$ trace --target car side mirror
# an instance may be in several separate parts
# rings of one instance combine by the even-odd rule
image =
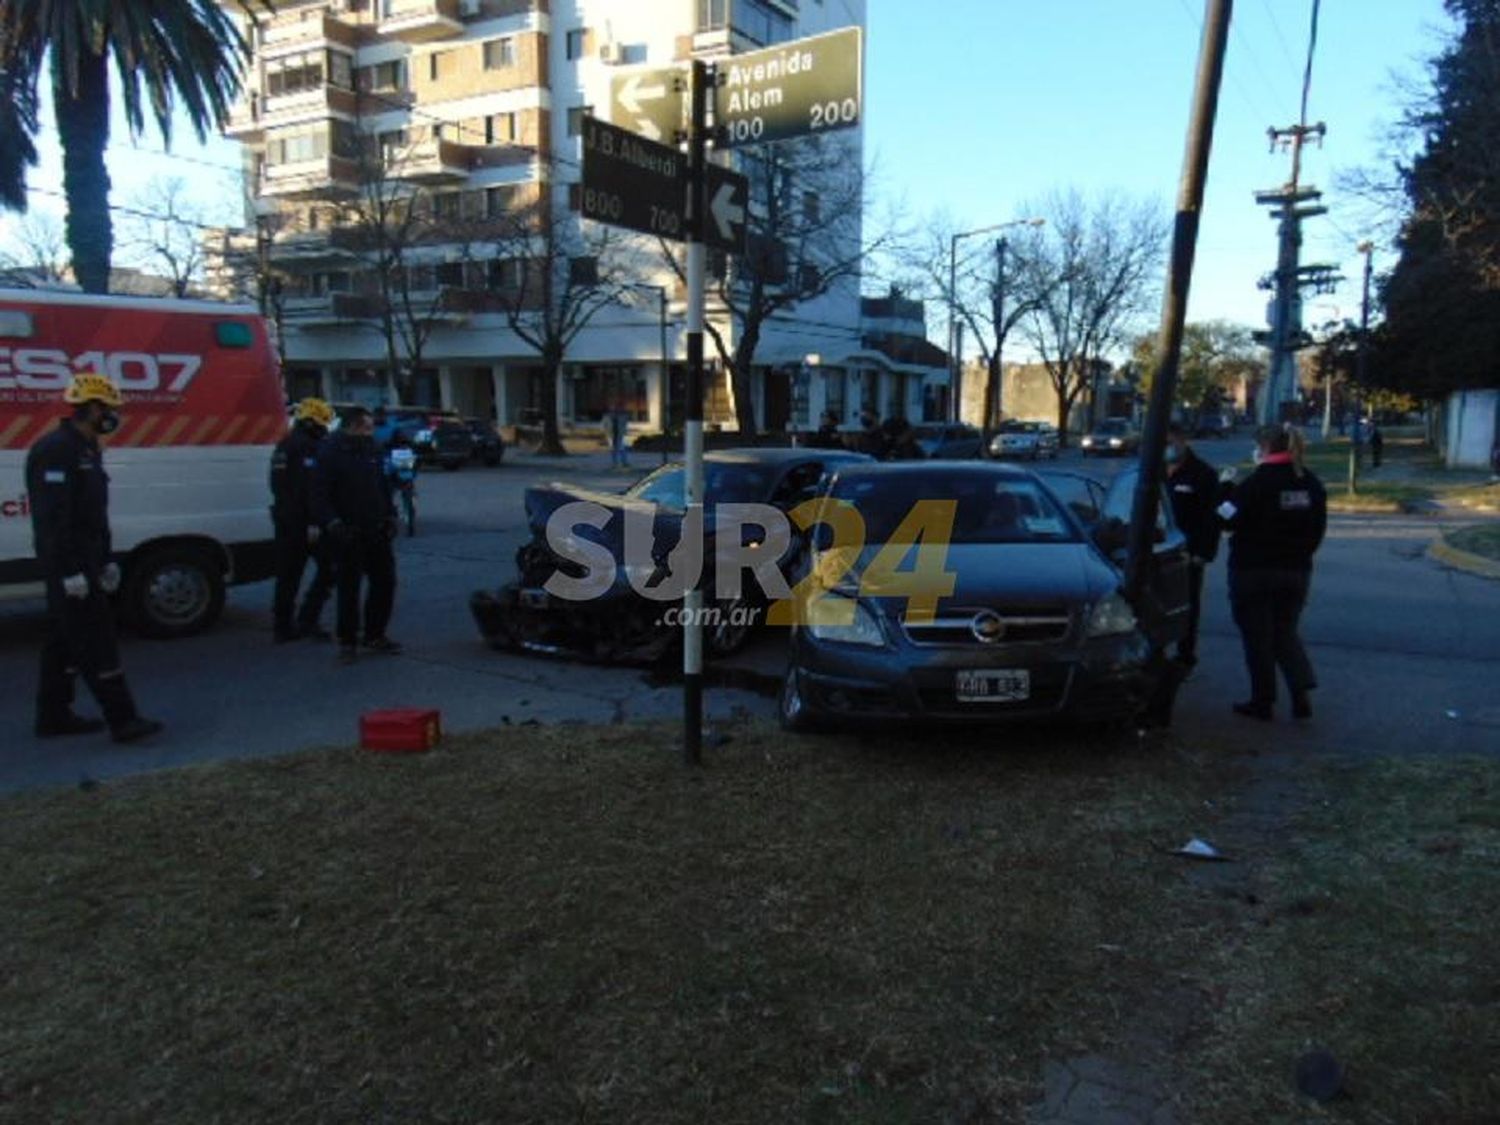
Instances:
[[[1116,517],[1105,517],[1095,524],[1091,530],[1091,536],[1098,549],[1108,557],[1112,557],[1126,548],[1128,544],[1128,525],[1122,520]]]

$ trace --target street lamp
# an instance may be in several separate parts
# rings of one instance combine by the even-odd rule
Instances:
[[[957,329],[957,248],[961,239],[1022,226],[1041,227],[1046,220],[1038,217],[1007,222],[955,233],[950,237],[950,265],[948,291],[948,344],[950,371],[951,420],[958,423],[961,413],[961,358],[958,354],[961,338]],[[1001,317],[1003,313],[1004,256],[1007,243],[1002,237],[997,244],[998,271],[995,303],[997,343],[997,355],[1003,333]]]
[[[1347,490],[1351,496],[1356,492],[1360,462],[1362,430],[1359,394],[1366,382],[1369,326],[1370,298],[1374,243],[1366,239],[1358,245],[1356,250],[1364,256],[1363,284],[1359,341],[1358,340],[1356,386],[1351,396],[1354,417],[1351,435],[1348,471]]]

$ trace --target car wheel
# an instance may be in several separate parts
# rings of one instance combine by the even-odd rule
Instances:
[[[220,617],[225,599],[225,586],[222,568],[209,550],[199,545],[163,546],[146,552],[126,565],[122,607],[126,620],[134,630],[144,636],[165,639],[188,636],[204,630]]]
[[[723,658],[735,655],[747,645],[761,617],[762,610],[744,598],[736,598],[716,605],[718,616],[714,624],[705,630],[705,647],[709,656],[713,658]]]
[[[808,706],[802,691],[798,669],[793,665],[788,668],[784,679],[778,703],[778,715],[781,727],[789,732],[806,733],[818,730],[820,725]]]

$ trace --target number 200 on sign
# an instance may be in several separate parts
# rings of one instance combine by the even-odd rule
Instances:
[[[814,103],[810,108],[810,125],[813,130],[824,129],[853,124],[859,119],[859,103],[853,98],[846,98],[840,101],[831,101],[824,103]]]

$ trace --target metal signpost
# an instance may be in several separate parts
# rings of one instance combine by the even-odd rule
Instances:
[[[862,111],[862,36],[857,26],[710,63],[695,60],[688,68],[643,69],[615,77],[611,87],[611,123],[585,118],[581,210],[586,218],[686,243],[687,318],[686,324],[687,376],[684,449],[686,466],[684,535],[694,528],[701,535],[704,513],[703,421],[706,260],[708,248],[736,255],[745,253],[750,206],[747,178],[708,161],[709,140],[723,149],[767,143],[858,126]],[[687,590],[683,616],[684,756],[688,765],[701,762],[703,686],[702,589]],[[688,149],[686,158],[673,143],[685,129]]]

